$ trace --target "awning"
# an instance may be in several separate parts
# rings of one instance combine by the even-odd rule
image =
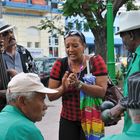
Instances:
[[[86,39],[86,43],[89,44],[94,44],[94,38],[92,37],[85,37]],[[123,43],[122,44],[122,39],[120,38],[114,38],[114,44],[117,45],[122,45]]]

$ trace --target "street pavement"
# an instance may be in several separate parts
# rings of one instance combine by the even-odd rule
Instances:
[[[36,123],[36,126],[41,130],[43,137],[44,135],[44,140],[58,140],[58,136],[59,122],[60,115],[61,109],[61,97],[60,99],[52,102],[48,101],[48,99],[46,99],[46,102],[48,105],[49,106],[47,111],[46,112],[45,116],[43,117],[42,121]],[[123,127],[123,120],[124,119],[120,120],[118,124],[110,127],[106,127],[105,130],[105,135],[117,134],[121,132]]]

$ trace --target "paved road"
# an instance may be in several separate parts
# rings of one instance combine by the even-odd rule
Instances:
[[[47,111],[45,116],[44,117],[41,122],[36,123],[37,127],[40,128],[41,131],[43,135],[45,140],[58,140],[58,130],[59,122],[61,107],[61,99],[59,99],[59,100],[51,102],[50,103],[47,99],[46,101],[49,106],[50,106]],[[123,121],[122,119],[121,121],[119,121],[118,125],[113,126],[109,127],[106,127],[105,130],[105,134],[107,135],[120,133],[122,131]]]

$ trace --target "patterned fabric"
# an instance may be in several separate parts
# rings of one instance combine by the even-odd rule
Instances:
[[[63,94],[62,99],[62,107],[61,116],[66,119],[73,121],[81,121],[80,104],[80,91],[76,89],[72,88],[70,88]],[[64,72],[69,69],[68,64],[67,58],[63,58],[61,59],[56,61],[53,67],[52,68],[50,75],[50,79],[51,78],[55,80],[61,81],[63,76]],[[100,55],[96,56],[94,60],[98,61],[97,62],[93,61],[92,63],[93,71],[93,75],[97,76],[102,75],[107,75],[107,69],[105,64],[104,61]],[[86,68],[81,71],[80,79],[79,77],[79,79],[83,81],[83,78],[84,76],[87,72],[87,68]]]
[[[123,94],[124,96],[128,96],[128,86],[127,81],[129,76],[136,72],[140,71],[140,44],[136,49],[135,53],[134,54],[133,58],[132,58],[127,71],[124,82],[123,90]],[[130,118],[128,113],[126,112],[125,111],[124,122],[124,126],[123,131],[126,132],[132,124],[132,122]]]
[[[95,98],[88,95],[81,90],[80,93],[80,101],[81,117],[81,124],[87,140],[98,140],[102,137],[104,136],[104,124],[101,118],[101,112],[99,108],[102,102],[103,101],[99,98]],[[85,83],[92,84],[92,85],[95,84],[95,79],[97,78],[91,74],[89,75],[85,75],[85,77],[83,77]]]

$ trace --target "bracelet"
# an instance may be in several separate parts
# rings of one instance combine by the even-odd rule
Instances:
[[[78,89],[82,89],[80,88],[82,87],[84,83],[81,81],[80,80],[77,86]]]

